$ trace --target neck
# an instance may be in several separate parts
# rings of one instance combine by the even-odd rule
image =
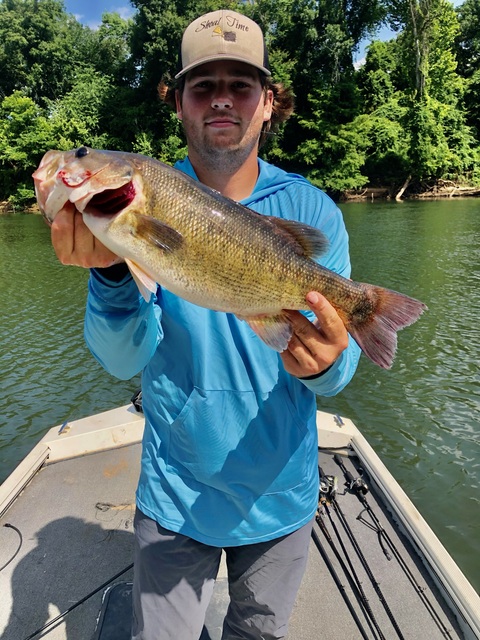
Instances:
[[[189,150],[189,158],[192,165],[199,180],[204,184],[216,190],[226,196],[236,201],[239,201],[249,196],[252,192],[257,181],[259,171],[258,166],[257,149],[254,149],[247,158],[238,166],[232,166],[232,163],[221,163],[217,162],[211,167],[205,164],[205,158],[197,158],[195,153]]]

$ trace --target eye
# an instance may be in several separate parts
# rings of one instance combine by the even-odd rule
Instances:
[[[210,81],[206,80],[200,80],[193,84],[192,88],[196,90],[207,90],[211,88],[212,84]]]
[[[88,155],[89,151],[84,145],[76,150],[75,155],[76,158],[82,158]]]

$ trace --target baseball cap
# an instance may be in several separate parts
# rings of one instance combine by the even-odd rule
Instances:
[[[258,24],[246,16],[230,10],[217,10],[201,16],[188,25],[183,35],[179,60],[179,70],[175,77],[177,79],[199,65],[216,60],[234,60],[244,62],[257,68],[266,75],[270,76],[268,56],[262,31]]]

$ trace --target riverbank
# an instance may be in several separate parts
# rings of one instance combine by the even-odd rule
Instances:
[[[16,205],[8,201],[0,201],[0,214],[27,213],[40,214],[39,206],[35,203],[29,206],[24,205],[22,206]]]
[[[480,197],[480,188],[475,186],[459,185],[453,183],[438,183],[421,191],[408,191],[402,194],[401,200],[437,198]],[[341,202],[376,200],[393,200],[398,199],[397,195],[398,189],[394,189],[387,187],[366,187],[362,189],[345,191],[340,197]]]
[[[421,191],[415,192],[415,191],[403,193],[401,200],[458,198],[467,197],[480,197],[480,187],[459,185],[453,183],[438,183]],[[398,189],[393,189],[389,187],[366,187],[362,189],[345,191],[337,198],[341,202],[347,202],[375,200],[395,200],[397,195]],[[28,207],[24,206],[23,207],[17,206],[8,201],[0,201],[0,214],[9,214],[19,212],[26,213],[41,214],[38,205],[34,203]]]

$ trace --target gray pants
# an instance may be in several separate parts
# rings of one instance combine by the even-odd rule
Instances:
[[[199,640],[219,567],[222,549],[206,545],[185,536],[167,530],[138,510],[135,517],[135,542],[132,640]],[[228,573],[230,603],[224,622],[222,640],[277,640],[285,637],[289,618],[306,565],[312,522],[297,531],[272,541],[225,549]]]

